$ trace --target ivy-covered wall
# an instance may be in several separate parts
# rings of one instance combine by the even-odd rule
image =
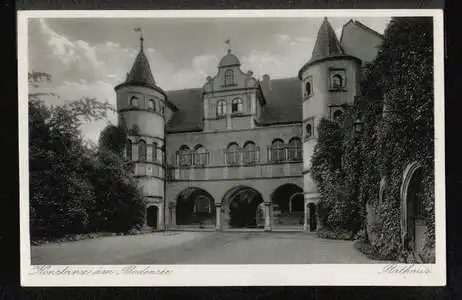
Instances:
[[[312,174],[319,187],[321,198],[319,214],[324,226],[332,230],[348,230],[357,231],[362,227],[366,227],[365,236],[372,247],[375,256],[388,259],[396,259],[407,256],[401,237],[402,230],[401,226],[402,202],[400,191],[403,180],[403,173],[407,166],[414,162],[421,162],[423,175],[426,234],[424,261],[432,261],[435,237],[434,222],[434,167],[433,72],[433,20],[427,17],[412,18],[393,18],[384,32],[384,38],[376,60],[364,68],[361,85],[361,95],[352,107],[346,111],[344,122],[340,125],[324,119],[318,127],[319,138],[312,161]],[[362,118],[364,130],[360,134],[355,133],[353,121],[358,117]],[[379,202],[380,183],[383,178],[386,183]]]

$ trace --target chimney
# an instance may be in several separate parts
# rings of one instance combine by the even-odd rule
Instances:
[[[262,80],[261,85],[263,93],[269,93],[271,89],[271,83],[270,76],[268,74],[264,74],[262,77]]]

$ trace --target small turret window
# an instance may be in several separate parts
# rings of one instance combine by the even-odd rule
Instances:
[[[155,101],[153,99],[149,99],[147,102],[147,107],[149,111],[155,111],[156,109]]]
[[[232,100],[232,105],[231,110],[232,108],[232,113],[238,113],[243,111],[243,102],[241,98],[236,98]]]
[[[156,142],[153,142],[152,147],[152,161],[155,162],[157,161],[157,152],[158,146]]]
[[[308,77],[305,82],[304,98],[306,99],[310,97],[312,94],[312,78],[310,77]]]
[[[330,73],[330,89],[333,90],[343,90],[345,87],[345,70],[341,69],[332,69]]]
[[[139,157],[139,161],[144,162],[146,161],[147,155],[147,151],[146,142],[143,140],[141,140],[138,145]]]
[[[234,83],[234,71],[229,69],[225,71],[224,80],[224,85],[226,86],[235,84]]]
[[[132,107],[138,107],[138,98],[136,96],[132,96],[130,99],[129,105]]]
[[[313,133],[313,127],[311,123],[307,123],[309,124],[306,124],[305,129],[305,138],[307,139],[312,137]]]

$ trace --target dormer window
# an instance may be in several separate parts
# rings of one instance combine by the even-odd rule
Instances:
[[[216,111],[217,117],[221,117],[225,115],[226,113],[226,102],[224,100],[220,100],[219,102],[218,100]]]
[[[243,111],[243,102],[241,98],[236,98],[232,100],[232,104],[231,109],[233,114],[235,113],[239,113]]]
[[[130,107],[138,107],[138,98],[136,96],[132,96],[130,99],[129,103]]]
[[[234,74],[233,70],[229,69],[225,71],[224,78],[224,85],[226,86],[233,85],[234,83]]]

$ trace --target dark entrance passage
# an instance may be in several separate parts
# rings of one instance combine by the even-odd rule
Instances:
[[[304,223],[304,200],[303,189],[298,186],[294,184],[284,184],[277,188],[273,193],[271,197],[273,206],[273,226],[291,226],[302,227]]]
[[[263,202],[262,196],[255,190],[249,187],[241,187],[231,191],[229,195],[228,201],[229,205],[229,214],[228,225],[232,228],[256,228],[258,219],[260,218],[259,213],[260,211],[258,210],[259,204]]]
[[[203,189],[197,188],[187,188],[181,192],[177,199],[176,216],[176,222],[178,226],[188,226],[202,228],[215,227],[215,208],[214,201],[211,195]]]
[[[147,226],[148,226],[154,229],[157,229],[158,217],[158,207],[154,205],[150,206],[149,206],[146,211],[146,218]]]
[[[309,216],[309,225],[310,231],[315,231],[317,227],[316,207],[317,206],[313,203],[310,203],[308,204]]]
[[[426,229],[424,220],[425,214],[424,200],[424,196],[423,173],[422,168],[418,168],[414,173],[409,183],[407,194],[407,210],[408,214],[407,227],[407,234],[408,238],[407,245],[407,249],[414,251],[422,249],[425,237],[425,231]]]

